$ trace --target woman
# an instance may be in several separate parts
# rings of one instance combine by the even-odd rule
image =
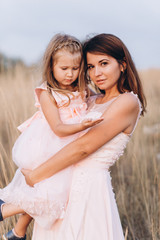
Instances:
[[[43,239],[54,240],[118,240],[124,239],[123,233],[115,200],[111,184],[109,169],[122,154],[137,124],[140,114],[144,114],[146,102],[139,77],[131,57],[126,47],[121,40],[113,35],[107,34],[100,34],[87,41],[84,45],[85,71],[86,74],[101,92],[101,94],[90,98],[89,111],[98,111],[102,113],[104,121],[91,129],[85,134],[75,141],[65,147],[50,159],[38,168],[31,172],[24,171],[27,183],[32,186],[36,183],[50,177],[65,168],[71,165],[75,164],[69,199],[67,208],[63,219],[58,221],[54,226],[52,231],[47,231],[41,228],[35,223],[33,236],[33,240],[39,240]]]

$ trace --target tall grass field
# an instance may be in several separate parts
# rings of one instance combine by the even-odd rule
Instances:
[[[113,188],[115,193],[121,219],[126,240],[156,240],[160,239],[160,69],[151,69],[140,72],[141,77],[148,104],[145,116],[141,118],[123,156],[111,169],[112,180]],[[33,114],[37,110],[34,106],[34,89],[40,80],[40,72],[35,67],[31,68],[16,64],[14,69],[5,71],[0,73],[0,188],[4,187],[10,182],[14,175],[16,167],[12,161],[12,147],[19,134],[17,127],[19,125]],[[18,217],[18,216],[7,219],[0,223],[0,235],[12,229]],[[31,239],[33,223],[31,223],[27,231],[27,240]]]

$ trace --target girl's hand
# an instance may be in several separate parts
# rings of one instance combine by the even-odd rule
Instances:
[[[93,120],[95,119],[91,119],[87,118],[89,119],[85,119],[80,123],[82,124],[82,128],[85,129],[92,127],[97,124],[103,121],[105,119],[103,118],[102,117],[97,119]]]
[[[32,172],[32,170],[25,169],[21,169],[21,171],[25,178],[26,183],[30,186],[33,187],[34,185],[34,183],[32,181],[30,176]]]

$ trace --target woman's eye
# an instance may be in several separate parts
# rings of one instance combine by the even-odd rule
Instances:
[[[88,68],[86,69],[90,70],[94,67],[90,65],[86,67]]]
[[[107,62],[102,62],[101,65],[103,66],[105,66],[109,63]]]

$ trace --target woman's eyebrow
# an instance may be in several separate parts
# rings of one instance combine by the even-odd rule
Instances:
[[[103,62],[104,61],[109,61],[109,60],[105,58],[105,59],[100,60],[99,63]]]
[[[108,59],[104,58],[106,59],[102,59],[97,63],[100,63],[104,61],[109,61],[109,59]],[[92,65],[94,64],[88,63],[87,66]]]

